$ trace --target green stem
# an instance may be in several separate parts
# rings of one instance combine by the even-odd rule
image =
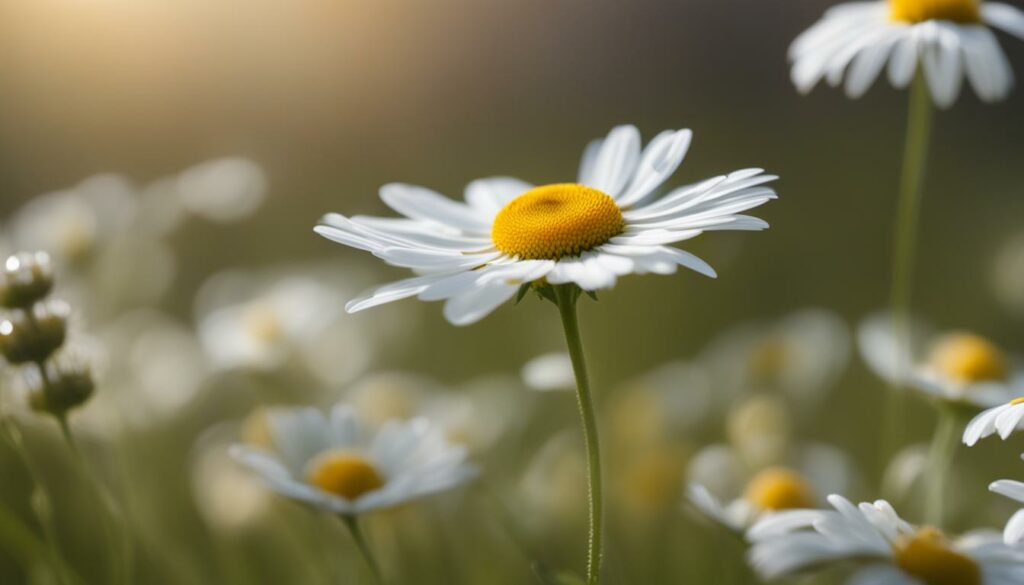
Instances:
[[[21,432],[5,412],[0,412],[0,432],[28,473],[32,486],[32,492],[30,498],[30,507],[42,531],[47,550],[47,555],[52,563],[54,572],[58,582],[63,583],[70,581],[69,570],[62,554],[53,521],[53,508],[52,499],[42,479],[42,475],[29,454],[23,442]]]
[[[896,365],[895,380],[891,385],[887,401],[883,448],[885,457],[901,442],[906,398],[901,383],[911,366],[909,359],[911,352],[911,313],[912,287],[917,235],[933,118],[933,108],[927,82],[919,71],[911,87],[894,238],[894,251],[890,298],[894,338],[900,349],[900,360]]]
[[[364,558],[372,576],[372,580],[375,585],[381,585],[384,583],[379,566],[375,558],[362,530],[357,517],[353,515],[343,515],[342,518],[345,524],[351,533],[352,537]]]
[[[588,471],[589,534],[588,545],[587,580],[588,585],[599,584],[602,560],[602,535],[603,513],[601,464],[597,420],[579,330],[576,306],[580,291],[575,285],[560,285],[553,288],[561,318],[577,385],[577,398],[587,453]]]
[[[112,582],[128,584],[132,581],[133,552],[131,538],[126,519],[113,496],[95,474],[80,449],[68,422],[67,415],[56,417],[63,437],[81,474],[88,480],[104,508],[103,523],[108,540],[112,546],[111,563]]]
[[[929,461],[926,481],[927,485],[925,518],[926,522],[936,527],[941,527],[943,523],[944,507],[946,491],[946,485],[949,480],[949,473],[959,440],[959,430],[957,413],[951,405],[940,405],[937,424],[933,437],[929,454]]]

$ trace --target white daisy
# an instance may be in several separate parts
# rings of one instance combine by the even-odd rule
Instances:
[[[949,107],[957,100],[965,75],[982,101],[991,102],[1006,99],[1014,83],[1012,68],[990,27],[998,28],[1019,38],[1024,38],[1024,13],[1009,4],[976,0],[883,0],[842,4],[829,9],[821,20],[797,38],[789,49],[792,81],[801,92],[807,93],[824,78],[832,87],[844,83],[846,94],[853,99],[862,96],[886,66],[890,82],[897,88],[904,88],[911,82],[920,63],[934,102],[941,107]]]
[[[634,126],[620,126],[586,148],[577,182],[535,186],[513,178],[477,179],[466,187],[465,202],[453,201],[425,188],[401,184],[388,184],[381,189],[381,199],[404,218],[347,217],[328,213],[315,231],[334,241],[373,253],[389,264],[414,270],[416,277],[386,285],[346,305],[351,312],[414,296],[426,301],[445,300],[445,317],[456,326],[478,321],[513,296],[523,283],[575,284],[587,292],[613,287],[618,277],[632,273],[673,274],[680,265],[713,277],[714,269],[694,255],[671,246],[710,230],[762,230],[767,223],[741,213],[777,197],[774,191],[762,185],[777,178],[756,169],[743,170],[674,190],[657,200],[653,193],[673,174],[685,156],[691,140],[690,130],[663,131],[642,151],[639,131]]]
[[[1024,509],[1021,509],[1011,517],[1004,530],[1004,542],[1008,545],[1015,546],[1024,542]],[[991,484],[989,489],[994,492],[1022,503],[1024,503],[1024,483],[1018,481],[1008,480],[999,480]]]
[[[337,514],[349,516],[392,507],[431,494],[452,488],[472,478],[476,471],[466,462],[466,448],[447,443],[441,431],[424,419],[387,422],[374,434],[366,433],[351,408],[339,404],[327,415],[317,409],[301,408],[270,412],[268,419],[273,451],[242,445],[233,446],[232,455],[259,475],[271,489],[285,496]]]
[[[1024,397],[1017,397],[1008,402],[984,411],[976,416],[967,426],[963,435],[963,442],[969,446],[973,446],[981,439],[998,433],[1001,438],[1005,440],[1016,430],[1020,429],[1024,420]]]
[[[858,342],[865,361],[876,374],[888,381],[904,383],[917,390],[946,401],[978,408],[987,408],[1008,402],[1024,393],[1024,367],[990,340],[971,332],[955,331],[935,335],[919,322],[912,327],[910,349],[911,355],[907,356],[905,345],[896,342],[891,316],[878,315],[865,320],[858,333]]]
[[[850,351],[850,338],[849,327],[838,315],[823,309],[804,309],[767,323],[745,323],[727,331],[712,342],[701,358],[710,364],[719,386],[718,391],[727,396],[730,401],[739,393],[751,390],[774,390],[791,395],[796,406],[807,408],[813,406],[843,372],[849,361]]]
[[[823,444],[810,443],[802,446],[781,465],[771,465],[752,471],[743,462],[739,454],[726,445],[713,445],[704,449],[693,458],[688,469],[690,483],[687,489],[687,501],[700,514],[740,535],[762,517],[785,510],[823,507],[825,501],[821,495],[834,491],[849,489],[854,482],[852,467],[848,459],[839,449]]]
[[[836,510],[796,510],[779,513],[763,518],[746,535],[753,545],[749,553],[750,564],[767,580],[840,563],[857,563],[860,567],[847,582],[851,585],[1009,585],[1024,582],[1024,558],[1021,553],[1003,544],[997,533],[977,532],[958,538],[949,538],[935,528],[913,526],[899,517],[890,504],[883,500],[856,506],[841,496],[833,495],[827,499]]]
[[[299,270],[269,270],[265,272],[230,271],[217,274],[204,283],[196,299],[197,331],[203,347],[213,366],[220,370],[279,371],[295,364],[326,384],[345,384],[363,372],[373,358],[378,342],[391,338],[397,329],[394,314],[375,320],[371,328],[366,320],[349,318],[338,308],[337,297],[358,291],[367,280],[355,267],[326,265]],[[403,335],[408,335],[408,322],[403,322]]]

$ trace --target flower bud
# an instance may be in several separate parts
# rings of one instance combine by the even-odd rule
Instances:
[[[36,303],[28,309],[14,309],[0,321],[0,353],[12,364],[17,364],[46,361],[65,341],[70,308],[65,302],[57,300],[49,300]]]
[[[78,356],[70,355],[61,355],[43,365],[42,371],[38,366],[26,368],[23,375],[27,391],[27,399],[30,407],[36,411],[49,413],[62,418],[69,411],[87,401],[93,393],[95,388],[88,362]]]
[[[52,267],[49,255],[44,252],[27,253],[23,252],[8,257],[4,262],[3,269],[0,273],[0,306],[11,308],[27,308],[46,297],[52,289],[54,284]]]

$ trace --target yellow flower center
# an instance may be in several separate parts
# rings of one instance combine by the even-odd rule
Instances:
[[[544,259],[557,260],[565,257],[576,256],[606,242],[623,231],[624,222],[621,210],[610,196],[598,190],[577,184],[554,184],[534,188],[510,201],[495,217],[491,235],[495,246],[504,253],[524,259]]]
[[[914,535],[903,539],[893,546],[897,564],[902,570],[929,585],[982,585],[981,569],[973,559],[952,549],[948,540],[938,529],[926,527],[921,529]]]
[[[750,356],[750,370],[755,379],[762,382],[770,382],[777,379],[790,363],[791,351],[785,340],[777,337],[772,337],[762,341],[756,345]]]
[[[336,450],[322,453],[309,462],[306,469],[306,478],[308,483],[326,492],[340,496],[348,500],[354,500],[366,493],[378,489],[384,485],[384,480],[375,467],[363,457],[346,450]]]
[[[962,382],[1001,381],[1007,378],[1008,370],[1005,358],[997,346],[984,338],[971,333],[953,333],[945,336],[936,343],[931,351],[930,362],[933,366],[945,375]]]
[[[281,339],[284,335],[284,327],[278,314],[271,307],[257,303],[247,308],[243,317],[245,329],[252,338],[264,343],[272,343]]]
[[[892,20],[902,22],[917,23],[930,20],[946,20],[964,24],[977,23],[981,22],[980,13],[980,0],[890,0],[890,16]]]
[[[1024,404],[1024,397],[1019,397],[1012,400],[1011,400],[1009,404],[1013,406]]]
[[[746,499],[759,509],[775,511],[781,510],[814,508],[814,494],[808,483],[798,474],[790,469],[776,467],[763,470],[755,476],[748,485],[745,494]]]

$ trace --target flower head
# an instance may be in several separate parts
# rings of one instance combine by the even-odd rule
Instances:
[[[239,444],[231,450],[235,457],[262,477],[271,489],[283,495],[338,514],[353,515],[390,507],[453,487],[471,478],[475,472],[466,462],[466,449],[448,443],[440,431],[424,419],[387,422],[373,435],[365,433],[354,412],[349,407],[338,405],[327,416],[321,411],[310,408],[279,410],[268,415],[273,451]]]
[[[859,329],[858,340],[861,352],[868,365],[882,378],[892,381],[901,381],[916,390],[949,402],[980,408],[986,408],[1007,403],[1024,393],[1024,371],[1014,358],[989,339],[972,332],[956,331],[934,334],[923,323],[917,322],[912,329],[908,356],[906,344],[897,343],[891,318],[881,315],[867,319]]]
[[[893,87],[905,88],[921,66],[935,103],[942,107],[949,107],[957,100],[965,75],[982,101],[991,102],[1006,99],[1014,83],[1012,68],[990,27],[995,27],[1020,38],[1024,38],[1024,13],[1007,4],[976,0],[878,0],[843,4],[830,8],[821,20],[797,38],[790,47],[789,56],[792,63],[791,79],[801,92],[808,92],[823,79],[833,86],[843,83],[848,97],[862,97],[885,67]]]
[[[835,510],[798,510],[782,512],[764,518],[751,528],[747,535],[753,545],[749,554],[750,563],[766,580],[834,564],[853,562],[860,566],[850,582],[868,585],[1007,585],[1023,582],[1024,576],[1021,553],[1003,544],[995,534],[979,532],[954,539],[931,527],[916,527],[901,519],[889,503],[883,500],[856,506],[841,496],[833,495],[827,498]]]
[[[702,516],[740,535],[762,518],[788,510],[819,508],[825,504],[823,495],[837,489],[848,489],[853,482],[852,465],[842,452],[831,446],[812,443],[798,447],[791,456],[773,464],[756,467],[746,466],[738,453],[724,445],[713,445],[701,451],[691,462],[689,472],[691,482],[687,490],[687,501]]]
[[[418,276],[384,286],[346,305],[351,312],[414,296],[426,301],[446,300],[445,317],[458,326],[478,321],[517,293],[522,285],[538,282],[553,284],[574,283],[587,292],[613,287],[619,277],[633,273],[671,274],[681,265],[712,277],[714,269],[692,254],[671,246],[710,230],[761,230],[767,223],[741,213],[776,197],[773,191],[761,185],[776,179],[758,169],[743,170],[672,191],[655,201],[653,192],[673,174],[685,156],[691,140],[690,130],[663,131],[643,150],[637,128],[621,125],[587,148],[577,182],[535,186],[509,177],[475,180],[466,188],[465,202],[453,201],[425,188],[401,184],[388,184],[381,189],[381,199],[405,218],[348,217],[328,213],[315,230],[333,241],[371,252],[389,264],[414,270]]]

